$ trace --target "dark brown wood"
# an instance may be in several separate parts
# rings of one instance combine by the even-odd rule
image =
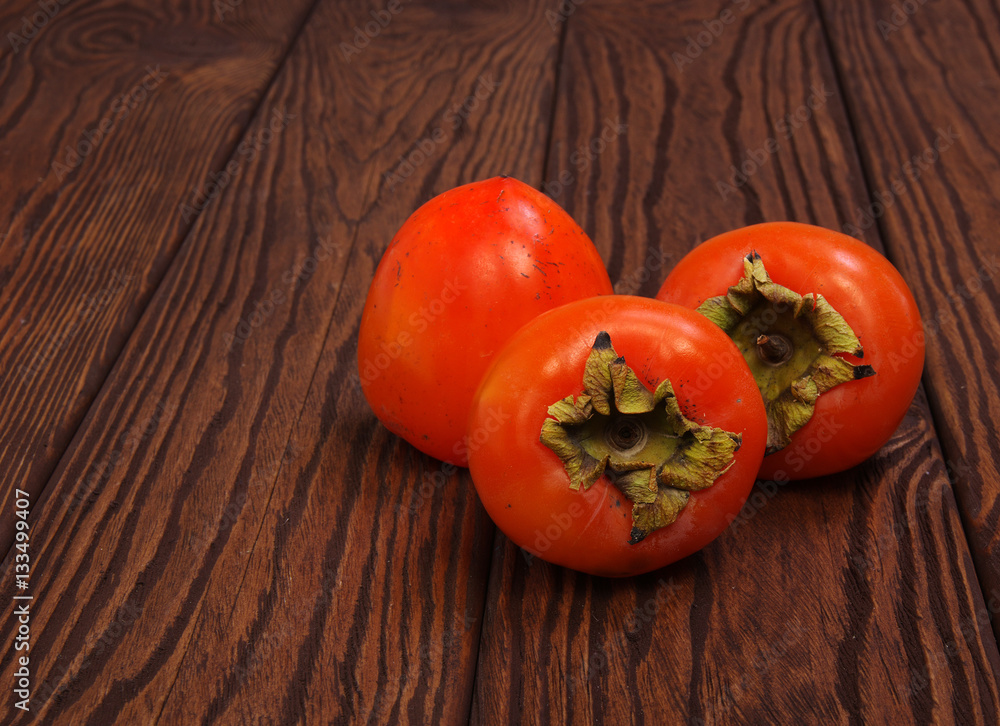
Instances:
[[[1000,44],[1000,14],[995,3],[967,1],[944,3],[900,3],[885,7],[863,3],[821,2],[841,82],[849,98],[858,147],[869,180],[867,194],[844,222],[858,229],[877,228],[917,296],[927,331],[926,379],[949,474],[952,480],[985,598],[1000,613],[1000,447],[994,425],[1000,402],[997,386],[1000,295],[995,277],[1000,269],[1000,246],[996,233],[1000,220],[995,191],[1000,187],[1000,151],[995,132],[1000,126],[996,49]],[[993,618],[994,634],[1000,638],[1000,619]]]
[[[31,487],[31,714],[21,713],[8,686],[0,723],[602,723],[929,723],[994,724],[1000,720],[1000,658],[991,628],[995,463],[966,455],[969,446],[988,451],[994,390],[983,392],[997,335],[994,286],[958,306],[965,274],[996,250],[988,231],[994,107],[979,99],[1000,82],[993,54],[997,11],[969,0],[955,12],[925,3],[880,46],[879,10],[797,0],[627,3],[620,0],[488,2],[269,3],[221,0],[200,7],[68,3],[17,53],[0,38],[0,215],[0,381],[0,474]],[[892,177],[894,164],[951,115],[963,135],[860,237],[889,253],[927,306],[948,306],[961,318],[938,337],[973,350],[956,384],[932,353],[925,384],[893,440],[871,461],[842,475],[782,486],[760,482],[739,520],[705,551],[658,572],[622,581],[588,577],[528,557],[493,529],[467,474],[424,456],[380,426],[363,399],[354,356],[366,286],[392,233],[420,203],[452,186],[506,172],[546,190],[581,222],[601,250],[619,292],[653,295],[672,263],[703,238],[764,219],[794,219],[842,229]],[[66,143],[77,143],[147,63],[171,74],[59,184],[50,172]],[[14,613],[16,549],[8,549],[0,571],[0,681],[15,684],[19,621]],[[42,5],[19,0],[0,9],[0,34]],[[16,520],[6,500],[0,522],[9,536]],[[965,414],[968,431],[943,432]],[[219,187],[198,201],[192,188]],[[39,367],[19,379],[16,365]]]
[[[204,3],[178,10],[177,3],[62,3],[56,1],[5,3],[0,20],[0,225],[0,457],[0,511],[11,512],[15,486],[37,498],[70,441],[186,233],[211,194],[213,177],[225,164],[310,4],[307,0],[285,3]],[[13,540],[13,519],[0,517],[0,546],[5,553]]]
[[[473,710],[474,723],[951,723],[994,723],[1000,713],[997,651],[925,400],[920,395],[891,443],[869,462],[842,475],[791,485],[760,484],[737,525],[698,555],[648,576],[618,582],[585,577],[526,558],[500,535],[494,557]],[[549,188],[597,240],[619,289],[654,294],[663,276],[642,273],[662,258],[675,259],[699,240],[732,228],[764,220],[793,219],[837,228],[864,196],[862,172],[819,19],[812,3],[789,0],[769,4],[688,2],[652,6],[594,0],[578,7],[568,22],[547,180],[568,180]],[[597,154],[607,121],[625,128]],[[745,183],[729,169],[748,163]]]
[[[54,684],[58,692],[37,708],[42,718],[83,723],[136,722],[336,722],[362,716],[455,722],[468,716],[493,532],[465,473],[450,471],[387,434],[364,404],[356,371],[356,329],[368,280],[394,230],[420,202],[466,179],[508,171],[537,184],[541,179],[559,36],[544,23],[542,5],[526,3],[518,14],[501,5],[446,11],[410,5],[359,53],[346,55],[339,45],[367,15],[350,4],[326,3],[316,10],[244,137],[256,139],[279,109],[290,120],[199,217],[33,514],[34,556],[46,565],[32,578],[35,682]],[[111,456],[122,436],[144,421],[154,421],[138,446],[128,446],[83,506],[66,506],[89,469]],[[440,127],[446,136],[410,174],[400,163]],[[11,675],[15,621],[2,622],[2,670]],[[12,576],[1,581],[8,600],[13,593]],[[390,186],[386,173],[405,177]]]

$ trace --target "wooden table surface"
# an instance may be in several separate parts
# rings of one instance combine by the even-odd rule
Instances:
[[[1000,151],[1000,8],[987,0],[749,0],[508,2],[279,0],[6,0],[0,13],[0,501],[2,723],[107,724],[549,723],[600,724],[997,724],[1000,720],[1000,443],[998,437]],[[395,230],[418,205],[448,188],[501,173],[543,189],[576,218],[597,244],[618,291],[652,296],[670,267],[700,240],[746,224],[786,218],[844,230],[885,252],[911,285],[925,320],[928,351],[922,386],[898,432],[875,458],[841,475],[781,486],[760,481],[740,519],[707,549],[663,570],[628,580],[597,579],[528,558],[491,525],[467,475],[415,450],[380,426],[362,397],[355,356],[360,311],[374,267]]]

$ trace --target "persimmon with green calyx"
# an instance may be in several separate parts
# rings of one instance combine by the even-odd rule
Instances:
[[[469,424],[470,435],[479,443],[470,454],[470,472],[480,499],[496,525],[519,547],[550,562],[597,575],[626,576],[655,570],[699,550],[717,537],[739,513],[751,489],[763,456],[767,434],[766,416],[753,376],[732,341],[715,325],[692,310],[645,298],[617,295],[574,302],[543,314],[519,330],[506,344],[486,374],[476,395]],[[718,367],[717,375],[706,382],[700,374],[710,364]]]
[[[614,292],[601,256],[587,235],[565,211],[544,194],[511,177],[498,177],[453,188],[425,203],[406,220],[388,246],[374,274],[362,314],[357,353],[362,390],[373,411],[386,427],[425,453],[455,465],[465,466],[474,441],[468,440],[466,427],[473,396],[491,360],[515,331],[537,315],[571,301]]]
[[[809,478],[848,469],[873,455],[887,442],[904,417],[919,384],[924,358],[924,332],[915,300],[901,275],[883,255],[859,241],[829,229],[792,222],[773,222],[738,229],[707,240],[683,257],[667,278],[656,298],[697,309],[730,335],[753,372],[768,413],[768,448],[760,473],[761,478],[783,480]]]

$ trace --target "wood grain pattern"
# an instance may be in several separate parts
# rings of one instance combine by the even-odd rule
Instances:
[[[995,192],[1000,184],[1000,150],[994,132],[1000,125],[1000,64],[996,49],[1000,43],[1000,14],[995,3],[971,1],[890,6],[821,2],[840,76],[849,99],[860,153],[870,181],[868,195],[845,222],[857,228],[877,228],[917,296],[927,331],[925,376],[944,451],[985,597],[1000,611],[1000,448],[993,421],[1000,405],[997,387],[1000,295],[996,281],[1000,260],[996,231],[1000,218]],[[994,634],[1000,639],[1000,619],[993,619]]]
[[[618,582],[585,577],[526,558],[500,535],[492,567],[472,722],[757,724],[764,723],[994,723],[1000,713],[997,651],[925,400],[920,395],[891,443],[867,464],[839,476],[782,487],[760,483],[737,525],[700,554],[646,577]],[[651,9],[618,2],[587,2],[569,18],[547,181],[572,176],[556,196],[596,239],[619,287],[654,293],[663,275],[642,274],[651,261],[676,258],[702,238],[752,222],[786,218],[838,227],[864,194],[862,173],[818,16],[812,4],[791,0],[775,3],[669,3]],[[573,156],[599,138],[608,115],[627,128],[599,153]],[[743,181],[729,168],[745,164],[749,174]]]
[[[496,532],[477,499],[468,474],[422,455],[379,425],[365,402],[354,356],[366,286],[392,233],[418,204],[451,186],[505,172],[545,189],[594,237],[620,292],[653,294],[673,262],[704,237],[763,219],[794,219],[840,228],[893,176],[893,164],[951,114],[963,136],[861,237],[891,255],[928,305],[948,305],[971,264],[993,253],[986,226],[994,155],[985,130],[995,114],[973,91],[1000,86],[992,45],[996,10],[968,0],[952,15],[927,3],[880,46],[870,24],[882,10],[796,0],[626,3],[621,0],[361,3],[322,0],[313,7],[227,0],[195,7],[163,1],[151,6],[73,2],[17,52],[0,42],[0,159],[0,220],[11,220],[0,246],[0,470],[34,488],[31,497],[31,714],[4,703],[0,723],[386,723],[993,724],[1000,721],[1000,660],[990,620],[994,468],[974,458],[956,469],[950,448],[983,446],[994,392],[971,394],[946,377],[947,356],[929,359],[926,383],[892,442],[867,464],[838,476],[783,486],[760,482],[740,519],[707,550],[656,573],[620,581],[585,576],[527,557]],[[64,179],[53,181],[52,162],[97,123],[144,65],[158,63],[171,74]],[[987,366],[996,331],[995,287],[964,301],[942,339],[973,348],[973,364]],[[0,617],[0,680],[14,682],[18,620]],[[0,9],[0,29],[17,26],[38,3],[21,0]],[[13,602],[15,549],[0,566],[0,601]],[[971,430],[937,436],[937,430],[965,413],[976,418]],[[935,105],[911,75],[919,69],[946,100]],[[961,366],[962,375],[987,387],[987,369]]]
[[[6,3],[0,14],[0,160],[0,421],[0,471],[4,472],[0,511],[12,511],[15,486],[37,496],[56,466],[198,211],[199,195],[227,159],[300,22],[308,3],[250,3],[220,13],[209,3],[179,11],[176,3],[53,3]],[[5,553],[13,539],[12,518],[0,518],[0,545]]]
[[[518,13],[504,4],[459,9],[406,5],[406,23],[392,21],[361,53],[346,56],[332,38],[351,42],[352,28],[366,17],[350,4],[325,3],[315,12],[245,136],[253,139],[270,123],[272,108],[290,117],[285,128],[241,171],[193,227],[34,513],[35,556],[47,565],[34,577],[33,655],[38,681],[56,685],[55,694],[39,706],[39,717],[80,723],[327,722],[356,718],[458,721],[468,713],[493,531],[464,473],[450,473],[380,429],[362,399],[354,356],[361,305],[374,265],[398,224],[424,199],[465,179],[509,171],[536,183],[541,179],[558,38],[544,23],[542,5],[525,3]],[[141,444],[124,450],[93,497],[78,508],[64,504],[90,467],[109,458],[123,434],[152,419]],[[387,177],[426,138],[456,117],[463,119],[411,174],[388,190]],[[3,622],[1,667],[11,675],[15,623]],[[8,556],[2,585],[10,599],[12,563]]]

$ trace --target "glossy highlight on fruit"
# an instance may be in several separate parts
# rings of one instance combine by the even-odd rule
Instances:
[[[907,284],[889,261],[871,247],[841,233],[811,225],[775,221],[735,230],[705,241],[683,258],[666,279],[656,298],[703,311],[733,337],[756,377],[769,411],[769,452],[761,466],[760,477],[779,481],[820,476],[848,469],[875,454],[899,426],[919,385],[923,365],[925,339],[919,311]]]
[[[523,325],[542,313],[574,300],[614,293],[602,259],[590,239],[569,215],[544,194],[511,177],[498,177],[454,188],[428,201],[407,219],[388,246],[374,274],[363,311],[358,343],[358,364],[362,390],[376,416],[391,430],[425,453],[457,465],[466,466],[470,444],[466,429],[472,398],[482,376],[500,348]]]
[[[477,392],[468,428],[477,443],[470,453],[470,471],[481,501],[496,525],[519,547],[550,562],[597,575],[626,576],[660,568],[705,547],[736,518],[751,489],[762,459],[767,435],[766,415],[754,379],[735,345],[717,326],[692,310],[646,298],[618,295],[574,302],[541,315],[515,334],[496,358]]]

